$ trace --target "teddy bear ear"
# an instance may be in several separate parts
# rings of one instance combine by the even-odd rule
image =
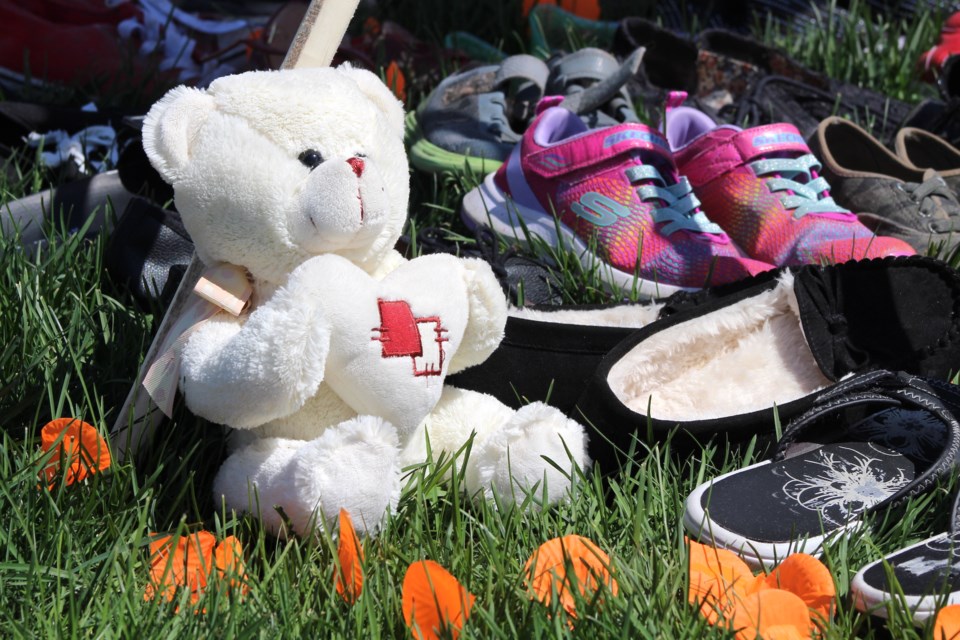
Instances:
[[[168,183],[174,184],[189,160],[193,141],[199,129],[214,109],[214,98],[203,91],[195,88],[181,86],[173,89],[151,107],[144,120],[142,134],[144,149],[152,165]]]
[[[389,125],[401,138],[404,134],[404,121],[405,113],[403,104],[392,92],[377,75],[367,70],[353,67],[348,63],[343,63],[336,69],[355,81],[363,92],[379,107],[386,117]]]

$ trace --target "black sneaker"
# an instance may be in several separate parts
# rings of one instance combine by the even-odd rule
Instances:
[[[856,609],[886,618],[888,605],[907,608],[916,625],[921,625],[945,606],[960,604],[960,558],[956,555],[960,545],[960,492],[958,492],[950,509],[946,513],[949,524],[948,531],[899,550],[860,569],[851,581],[851,590]],[[923,440],[936,442],[935,438],[927,436]]]
[[[718,118],[737,125],[750,127],[783,122],[794,124],[805,135],[809,135],[821,120],[835,114],[852,118],[857,121],[874,123],[878,136],[888,143],[911,111],[911,106],[872,90],[841,82],[803,66],[788,56],[783,50],[763,44],[749,37],[719,29],[711,29],[701,33],[697,41],[699,48],[697,97],[701,105]]]
[[[640,69],[633,80],[626,85],[633,97],[655,104],[662,103],[665,92],[674,90],[685,91],[690,94],[695,94],[697,85],[696,63],[698,54],[696,45],[691,41],[646,19],[632,17],[621,20],[614,35],[611,51],[619,58],[625,58],[638,48],[642,47],[646,50]]]

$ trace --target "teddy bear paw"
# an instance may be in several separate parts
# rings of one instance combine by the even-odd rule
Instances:
[[[329,429],[321,436],[306,444],[292,465],[293,485],[296,489],[300,504],[313,505],[317,512],[317,522],[332,523],[342,507],[349,513],[358,532],[376,532],[387,513],[396,509],[401,489],[398,436],[395,427],[380,418],[371,416],[359,416]]]
[[[545,494],[547,502],[552,503],[561,499],[570,487],[575,477],[577,467],[583,469],[588,465],[585,429],[553,407],[538,402],[526,406],[515,412],[509,420],[477,446],[471,454],[473,473],[468,473],[473,490],[479,489],[488,495],[493,491],[507,503],[523,501],[526,493],[531,491],[538,502]]]

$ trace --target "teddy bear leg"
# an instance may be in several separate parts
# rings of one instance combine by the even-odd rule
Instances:
[[[585,430],[580,424],[568,418],[555,408],[539,402],[530,404],[518,410],[511,409],[489,395],[447,387],[433,413],[426,420],[423,427],[434,451],[456,452],[473,433],[474,437],[464,474],[467,491],[472,494],[480,491],[489,496],[494,490],[501,499],[510,502],[523,500],[525,492],[536,486],[537,495],[541,495],[545,488],[548,502],[554,502],[562,498],[570,487],[576,466],[588,467]],[[419,429],[410,446],[424,440],[424,435]],[[405,462],[409,454],[404,451]]]
[[[388,512],[395,509],[401,490],[398,439],[393,426],[377,417],[361,416],[329,428],[315,440],[306,441],[276,438],[265,438],[254,442],[232,454],[221,467],[214,482],[215,496],[223,496],[228,508],[258,514],[269,531],[276,535],[305,535],[314,527],[328,526],[338,515],[341,507],[348,511],[358,532],[375,532]]]

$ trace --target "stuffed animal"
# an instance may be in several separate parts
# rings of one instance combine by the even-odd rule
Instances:
[[[232,510],[255,512],[275,535],[302,534],[330,522],[345,507],[360,530],[374,531],[398,502],[405,466],[424,461],[428,452],[455,454],[473,437],[464,473],[467,491],[515,500],[532,487],[556,501],[569,489],[575,465],[587,466],[585,429],[548,405],[533,403],[515,412],[490,396],[445,386],[445,375],[482,362],[499,344],[506,317],[505,298],[487,263],[440,254],[405,260],[394,248],[406,220],[409,189],[402,106],[375,74],[345,65],[337,68],[252,72],[219,78],[205,90],[177,87],[153,106],[143,124],[143,145],[152,164],[174,189],[176,206],[205,266],[232,265],[244,268],[253,288],[249,304],[238,316],[220,312],[194,328],[179,351],[179,387],[194,414],[231,428],[230,454],[216,475],[214,490]]]

